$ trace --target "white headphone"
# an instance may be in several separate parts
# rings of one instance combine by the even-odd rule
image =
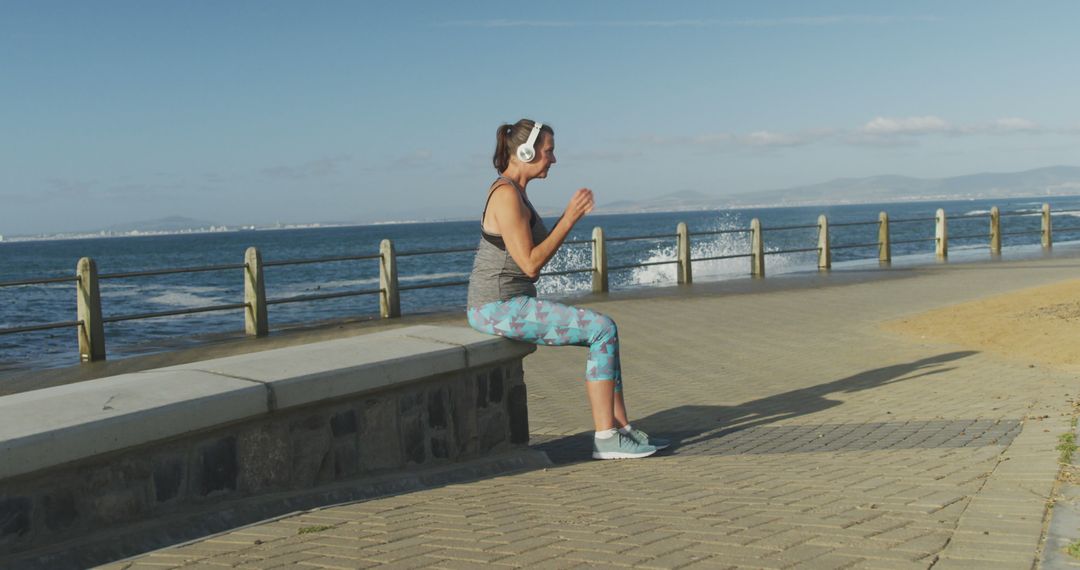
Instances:
[[[543,126],[542,122],[534,122],[534,125],[526,142],[518,146],[516,150],[516,155],[519,160],[526,163],[532,162],[536,156],[534,145]]]

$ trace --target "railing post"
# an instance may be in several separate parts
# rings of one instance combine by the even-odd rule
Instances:
[[[889,218],[887,213],[883,211],[879,213],[879,230],[878,234],[879,258],[879,264],[891,264],[891,246],[889,224]]]
[[[935,217],[936,221],[935,235],[936,241],[936,255],[938,259],[943,260],[947,258],[948,249],[947,226],[946,216],[944,210],[939,208],[936,213]]]
[[[393,318],[400,317],[400,300],[398,286],[398,278],[396,266],[396,256],[393,244],[390,239],[383,239],[380,245],[380,313],[382,318]]]
[[[77,316],[82,325],[78,327],[80,358],[82,362],[92,362],[106,360],[106,348],[96,264],[92,259],[84,257],[80,259],[77,265]]]
[[[1000,223],[1000,212],[998,206],[993,206],[990,211],[990,249],[992,255],[1000,255],[1002,245]]]
[[[598,226],[594,228],[592,235],[592,262],[593,266],[592,279],[592,289],[594,293],[606,293],[609,289],[606,249],[604,240],[603,229]]]
[[[765,272],[764,251],[761,225],[758,218],[751,219],[751,273],[752,277],[765,277]]]
[[[1044,203],[1042,207],[1042,224],[1041,228],[1042,232],[1042,238],[1041,242],[1043,248],[1048,249],[1052,247],[1052,225],[1050,204]]]
[[[268,321],[265,288],[261,255],[256,247],[248,247],[245,253],[244,286],[245,316],[245,331],[248,336],[262,337],[268,335]]]
[[[827,216],[823,214],[818,219],[819,234],[818,239],[818,265],[819,269],[827,270],[831,269],[831,252],[829,240],[829,234]]]
[[[689,235],[687,227],[684,222],[679,222],[677,226],[677,232],[678,240],[677,245],[678,267],[678,284],[688,284],[692,283],[691,255],[691,251]]]

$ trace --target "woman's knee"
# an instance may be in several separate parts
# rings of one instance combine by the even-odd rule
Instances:
[[[596,318],[593,322],[596,331],[593,336],[598,340],[617,339],[618,335],[617,326],[614,320],[607,315],[597,314]]]

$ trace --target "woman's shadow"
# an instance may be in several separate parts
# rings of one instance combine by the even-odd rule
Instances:
[[[944,364],[978,353],[974,351],[955,351],[909,362],[870,370],[830,382],[773,395],[734,406],[684,405],[658,412],[634,421],[636,427],[672,438],[675,451],[680,446],[729,436],[741,431],[833,408],[844,402],[828,398],[831,394],[854,393],[894,383],[943,373],[955,369]],[[592,431],[580,434],[549,439],[533,438],[533,447],[547,453],[553,463],[562,464],[584,461],[590,456]]]

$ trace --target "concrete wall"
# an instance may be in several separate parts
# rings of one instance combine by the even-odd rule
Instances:
[[[507,461],[508,454],[523,450],[528,440],[527,398],[520,359],[534,348],[459,328],[413,327],[392,331],[102,379],[0,398],[0,565],[54,567],[104,561],[125,553],[124,549],[102,549],[99,538],[111,530],[150,525],[161,527],[125,548],[138,550],[177,538],[177,530],[189,526],[196,535],[217,527],[190,522],[216,516],[224,527],[321,500],[304,491],[338,485],[338,499],[379,494],[362,483],[376,481],[383,491],[401,491],[422,484],[406,474],[487,458],[502,458],[503,463],[486,471],[524,466],[529,461]],[[242,504],[259,504],[245,517]],[[356,483],[351,491],[339,484]]]

